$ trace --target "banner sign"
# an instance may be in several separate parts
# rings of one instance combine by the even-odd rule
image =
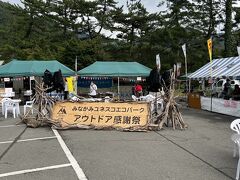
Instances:
[[[240,56],[240,47],[238,45],[237,48],[238,56]]]
[[[156,56],[156,65],[158,70],[162,69],[161,68],[161,65],[160,56],[158,53]]]
[[[183,53],[186,60],[186,44],[183,44],[182,47]]]
[[[205,97],[201,96],[201,109],[207,110],[215,112],[224,114],[233,116],[240,117],[240,110],[239,112],[240,105],[240,101],[229,100],[225,100],[220,98],[212,98],[212,100],[211,102],[211,98],[207,97]],[[212,103],[212,106],[211,104]]]
[[[181,72],[181,63],[179,61],[177,64],[176,75],[177,77],[180,76]],[[186,78],[187,78],[187,77],[186,76]]]
[[[98,88],[111,88],[113,86],[113,82],[112,78],[106,77],[79,77],[77,82],[79,87],[88,88],[89,88],[90,84],[92,81],[96,84]]]
[[[212,62],[212,39],[211,38],[207,40],[207,43],[209,55],[210,62]]]
[[[94,102],[59,102],[54,105],[52,113],[52,119],[55,121],[59,121],[62,127],[85,125],[99,127],[115,127],[126,128],[142,126],[147,126],[149,118],[150,106],[148,103],[116,103]]]
[[[71,93],[75,91],[74,86],[74,78],[72,77],[68,77],[66,78],[67,80],[68,92]]]

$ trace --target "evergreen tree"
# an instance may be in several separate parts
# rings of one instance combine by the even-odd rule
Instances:
[[[76,22],[77,17],[74,14],[74,8],[73,10],[74,4],[75,6],[74,0],[50,0],[46,1],[46,3],[49,8],[48,11],[48,16],[54,21],[55,21],[57,26],[62,29],[63,37],[65,39],[69,37],[68,34],[74,31],[72,28]]]
[[[96,30],[97,34],[99,34],[101,33],[103,29],[109,30],[113,30],[114,24],[113,18],[118,8],[116,7],[117,3],[115,0],[97,0],[97,11],[93,14],[97,21],[95,27],[96,25]]]
[[[208,38],[214,35],[216,35],[216,29],[220,22],[222,22],[223,17],[222,15],[224,10],[223,9],[223,0],[217,0],[219,1],[211,0],[193,0],[193,10],[194,8],[193,15],[193,26],[195,29],[199,29],[203,33],[206,38]]]
[[[131,1],[127,1],[127,12],[123,12],[123,8],[119,9],[118,9],[117,13],[114,18],[115,21],[117,25],[114,29],[118,32],[117,37],[125,41],[126,43],[122,48],[126,53],[130,53],[128,59],[139,59],[139,61],[144,63],[145,65],[147,61],[147,55],[144,54],[142,50],[143,47],[148,47],[149,42],[148,42],[151,32],[152,32],[156,29],[157,21],[158,23],[157,18],[158,18],[156,14],[150,14],[146,9],[141,2],[141,0],[129,0]]]
[[[233,0],[226,0],[225,8],[226,6],[225,15],[226,16],[225,23],[225,38],[224,36],[225,44],[225,56],[228,57],[233,56],[233,49],[234,43],[232,33],[232,24],[233,26],[232,17],[232,8]]]

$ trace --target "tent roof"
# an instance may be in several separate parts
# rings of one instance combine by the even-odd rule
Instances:
[[[84,76],[99,76],[118,77],[122,77],[145,76],[149,76],[151,69],[139,63],[135,62],[121,62],[103,61],[96,61],[96,62],[83,69],[79,71],[78,72],[79,75]]]
[[[185,74],[181,76],[179,77],[185,79],[186,79],[186,74]],[[193,73],[187,73],[187,77],[188,77]]]
[[[0,77],[10,77],[29,76],[43,76],[46,69],[53,73],[54,72],[59,70],[60,69],[64,77],[65,76],[69,76],[74,75],[74,71],[57,61],[58,60],[45,61],[31,60],[33,61],[21,60],[15,60],[15,59],[10,62],[4,65],[0,66]]]
[[[205,65],[196,71],[191,74],[188,78],[193,79],[206,79],[210,78],[211,74],[211,73],[210,69],[212,65],[212,76],[213,78],[232,77],[240,76],[240,57],[229,57],[231,58],[226,58],[214,59],[211,66],[210,62]]]

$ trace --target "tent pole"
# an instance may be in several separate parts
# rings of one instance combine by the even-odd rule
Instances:
[[[202,80],[202,91],[205,91],[205,80]]]
[[[119,80],[119,76],[118,78],[118,101],[120,98],[120,93]]]
[[[31,81],[31,77],[29,76],[30,89],[30,94],[31,92],[29,99],[30,100],[31,100],[32,90]]]
[[[75,61],[75,80],[74,87],[75,85],[74,89],[75,87],[75,92],[77,96],[77,85],[78,79],[77,70],[78,60],[78,56],[76,56]]]
[[[188,96],[190,92],[188,87],[189,85],[188,80],[186,75],[186,81],[185,85],[186,89],[185,93],[186,95],[186,100],[188,107],[189,105],[188,102],[189,104],[188,100]],[[190,78],[189,81],[190,83]]]
[[[211,113],[212,111],[212,99],[213,93],[212,95],[213,91],[213,84],[211,84]]]
[[[32,88],[31,87],[31,77],[29,76],[30,89],[30,92]]]
[[[187,76],[187,58],[185,54],[185,69],[186,83],[186,91],[187,93],[188,82],[187,81],[188,77]],[[189,81],[190,83],[190,78]],[[190,91],[189,90],[189,92],[190,92]]]
[[[189,79],[189,84],[188,91],[191,92],[191,79]]]

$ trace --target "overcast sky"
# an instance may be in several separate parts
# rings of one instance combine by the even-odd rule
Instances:
[[[160,1],[161,0],[142,0],[142,2],[146,8],[149,12],[155,12],[159,11],[159,8],[157,6]],[[20,4],[20,0],[3,0],[1,1],[8,2],[9,2],[13,4],[15,3],[16,4]],[[126,0],[120,0],[118,1],[120,5],[126,5]]]

